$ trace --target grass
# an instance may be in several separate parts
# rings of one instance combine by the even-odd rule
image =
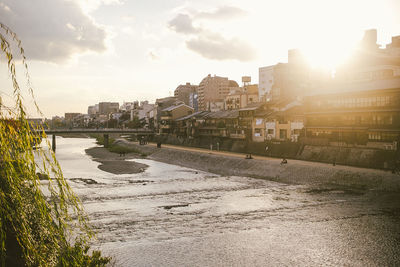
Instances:
[[[109,137],[108,144],[109,144],[107,148],[108,150],[109,151],[115,153],[135,153],[141,155],[142,157],[146,157],[149,156],[145,153],[134,147],[127,147],[119,145],[114,143],[116,139]],[[97,144],[105,146],[104,145],[104,136],[102,135],[92,134],[91,137],[96,139]]]

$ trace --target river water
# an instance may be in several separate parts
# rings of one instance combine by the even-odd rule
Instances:
[[[398,194],[347,188],[328,187],[320,188],[298,185],[289,185],[268,181],[243,177],[227,177],[144,159],[134,160],[149,166],[144,173],[125,175],[116,175],[99,170],[96,163],[83,150],[96,145],[92,139],[58,138],[56,155],[71,186],[81,199],[95,229],[98,233],[94,247],[113,257],[114,266],[271,266],[284,265],[319,266],[323,265],[382,266],[400,265],[400,198]]]

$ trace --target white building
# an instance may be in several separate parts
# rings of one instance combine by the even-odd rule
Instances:
[[[259,86],[258,84],[259,100],[262,101],[266,101],[266,100],[269,96],[271,92],[274,81],[274,69],[275,65],[271,65],[273,66],[268,66],[259,68]]]

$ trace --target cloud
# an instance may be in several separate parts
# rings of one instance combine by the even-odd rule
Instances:
[[[215,19],[220,19],[218,20],[225,19],[229,19],[243,16],[247,14],[248,13],[244,10],[237,7],[231,6],[221,6],[216,9],[212,12],[200,12],[196,14],[196,18]]]
[[[2,5],[8,7],[9,11],[0,7],[0,17],[3,23],[10,27],[20,37],[28,59],[53,62],[62,62],[69,59],[72,55],[86,52],[88,51],[101,52],[106,50],[105,43],[106,33],[104,29],[99,26],[86,14],[85,15],[77,2],[69,0],[38,0],[34,1],[18,0],[0,0]]]
[[[169,28],[173,30],[178,33],[187,34],[191,34],[196,33],[200,31],[200,29],[194,27],[192,23],[192,19],[189,15],[180,13],[173,19],[168,23]]]
[[[124,15],[126,16],[122,16],[121,19],[125,22],[130,23],[135,21],[135,17],[131,15]]]
[[[177,33],[184,35],[188,38],[185,42],[187,48],[196,53],[206,58],[216,60],[230,60],[249,61],[255,58],[256,53],[253,47],[236,37],[232,38],[225,38],[222,34],[211,31],[201,26],[196,27],[192,25],[196,20],[205,19],[225,19],[242,16],[246,13],[244,10],[234,7],[228,6],[222,6],[211,12],[197,12],[192,15],[180,13],[168,23],[168,27]]]
[[[245,42],[237,38],[227,39],[219,35],[214,34],[214,38],[209,38],[206,36],[200,36],[196,38],[186,41],[186,46],[191,50],[199,54],[204,57],[209,59],[220,60],[229,60],[250,61],[254,59],[256,54],[253,48]]]

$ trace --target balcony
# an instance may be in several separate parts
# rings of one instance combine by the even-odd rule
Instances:
[[[168,116],[164,115],[160,117],[160,120],[167,120],[165,121],[169,120],[172,120],[172,116]]]
[[[246,135],[244,134],[230,134],[229,137],[235,139],[246,139]]]

